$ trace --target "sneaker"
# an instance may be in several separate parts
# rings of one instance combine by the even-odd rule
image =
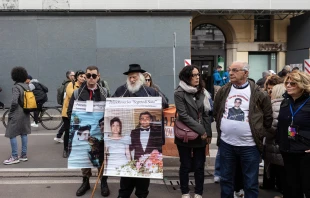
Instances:
[[[182,194],[182,198],[191,198],[190,194]]]
[[[260,167],[264,167],[264,160],[262,160],[262,161],[259,165]]]
[[[214,183],[219,183],[220,181],[220,177],[216,176],[214,178]]]
[[[18,158],[19,157],[15,157],[15,158],[12,156],[10,156],[10,158],[4,161],[3,164],[7,165],[16,164],[20,162]]]
[[[31,127],[38,127],[38,123],[37,125],[34,121],[31,125]]]
[[[55,141],[59,143],[63,143],[63,140],[60,138],[55,137],[54,140]]]
[[[202,198],[202,196],[198,194],[196,194],[195,193],[194,198]]]
[[[235,192],[235,197],[239,198],[243,198],[244,196],[244,191],[241,189],[239,192]]]
[[[26,155],[21,155],[20,157],[19,155],[19,160],[24,162],[27,161],[28,161],[28,159]]]

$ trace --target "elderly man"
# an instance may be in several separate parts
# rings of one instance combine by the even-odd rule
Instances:
[[[138,64],[131,64],[128,71],[123,74],[127,76],[127,80],[126,84],[119,87],[117,89],[113,96],[114,97],[157,97],[159,96],[158,92],[154,89],[150,87],[144,86],[144,76],[141,74],[145,72]],[[146,198],[149,192],[148,189],[150,183],[150,179],[146,178],[139,178],[121,177],[119,194],[117,198],[129,198],[132,192],[136,187],[135,195],[139,198]]]
[[[267,95],[260,91],[260,88],[251,81],[248,80],[249,72],[249,65],[245,62],[236,61],[228,68],[231,82],[222,87],[217,94],[215,98],[213,113],[216,121],[218,134],[218,145],[221,150],[220,154],[221,186],[221,198],[228,198],[233,197],[234,189],[233,181],[235,176],[235,171],[238,158],[241,164],[244,181],[244,191],[247,197],[255,198],[258,197],[258,178],[260,157],[263,147],[262,140],[265,135],[266,129],[270,128],[272,123],[272,111],[270,99]],[[235,115],[231,115],[235,112],[228,110],[235,107],[237,102],[242,100],[242,103],[238,104],[238,108],[244,113],[236,112],[238,119],[230,119]],[[242,114],[243,118],[240,117]]]

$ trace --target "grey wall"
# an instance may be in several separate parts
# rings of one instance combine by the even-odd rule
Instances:
[[[287,54],[286,59],[287,59],[286,63],[289,65],[290,64],[303,64],[304,60],[305,59],[309,59],[309,49],[300,49],[302,50],[288,51]]]
[[[309,57],[310,39],[309,34],[310,36],[310,12],[303,15],[296,17],[290,19],[290,24],[288,28],[287,50],[286,61],[287,64],[294,64],[303,63],[304,59],[308,59]]]
[[[173,32],[177,33],[176,64],[176,76],[183,66],[183,59],[190,57],[190,26],[189,24],[190,16],[101,16],[42,16],[0,16],[0,23],[1,30],[0,39],[0,65],[1,69],[0,78],[1,79],[0,86],[4,89],[0,94],[0,100],[9,106],[11,87],[13,83],[10,77],[10,72],[13,66],[24,66],[32,76],[40,81],[49,87],[49,100],[48,105],[56,105],[56,90],[65,77],[65,72],[70,69],[76,70],[81,69],[85,70],[88,65],[97,65],[103,78],[107,80],[113,94],[117,87],[124,83],[126,78],[122,73],[128,70],[128,65],[132,63],[139,63],[143,68],[151,73],[155,83],[159,85],[168,98],[173,102]]]

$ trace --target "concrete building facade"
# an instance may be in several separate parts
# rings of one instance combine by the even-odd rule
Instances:
[[[1,45],[0,49],[1,85],[3,90],[0,94],[0,100],[9,106],[12,81],[10,77],[11,68],[18,65],[26,67],[30,74],[49,87],[49,105],[56,105],[56,89],[65,77],[65,72],[70,69],[84,69],[90,65],[97,65],[104,79],[108,81],[112,92],[120,85],[125,83],[125,77],[122,73],[128,69],[128,65],[132,63],[139,63],[143,68],[151,73],[154,80],[173,103],[174,78],[178,79],[178,74],[184,65],[184,59],[190,59],[204,70],[206,79],[211,82],[213,68],[220,63],[226,69],[233,61],[242,60],[250,63],[250,77],[256,80],[261,76],[261,72],[268,69],[279,70],[286,64],[287,38],[287,28],[290,23],[290,18],[304,13],[305,8],[310,10],[310,6],[304,0],[297,0],[293,3],[276,0],[257,0],[247,4],[245,0],[232,1],[228,0],[210,1],[197,1],[193,4],[191,0],[177,1],[171,0],[167,1],[157,0],[143,1],[139,0],[125,1],[95,0],[91,1],[81,0],[65,0],[61,1],[47,0],[37,0],[30,3],[26,0],[10,0],[0,3],[0,25],[1,29],[0,40]],[[175,45],[175,60],[172,54]],[[174,44],[174,33],[177,37]]]

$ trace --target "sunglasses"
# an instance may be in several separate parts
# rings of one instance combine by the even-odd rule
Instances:
[[[150,82],[152,80],[150,79],[145,79],[146,82]]]
[[[190,76],[195,77],[200,77],[200,73],[196,73],[198,74],[193,74]]]
[[[87,73],[86,76],[89,80],[92,76],[93,79],[96,79],[98,75],[97,74],[93,74]]]
[[[286,87],[287,86],[290,84],[291,87],[296,87],[297,83],[295,82],[286,82],[284,83]]]

